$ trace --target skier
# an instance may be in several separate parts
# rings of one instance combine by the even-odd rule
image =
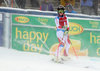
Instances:
[[[70,45],[69,37],[68,33],[65,32],[69,31],[69,25],[68,18],[65,14],[65,10],[64,6],[61,5],[57,8],[58,16],[55,17],[55,22],[57,30],[56,29],[57,32],[56,33],[59,43],[59,45],[55,53],[55,57],[56,56],[58,61],[61,61],[62,60],[62,56],[68,56],[68,53]],[[65,51],[64,49],[63,53],[62,55],[62,50],[65,46]]]

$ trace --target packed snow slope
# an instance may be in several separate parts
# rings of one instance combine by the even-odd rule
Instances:
[[[0,47],[0,71],[100,71],[100,58],[83,57],[79,57],[77,58],[73,56],[71,56],[71,60],[63,62],[65,63],[63,64],[55,63],[51,61],[52,57],[53,56],[41,54],[32,52],[23,52],[11,49]]]

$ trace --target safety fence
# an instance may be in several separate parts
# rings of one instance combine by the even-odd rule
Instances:
[[[7,40],[11,40],[9,44],[7,44],[8,47],[10,43],[10,48],[16,49],[16,50],[32,52],[36,52],[44,54],[54,54],[55,51],[58,45],[58,40],[56,36],[56,32],[55,23],[54,21],[56,14],[57,16],[56,12],[51,12],[35,11],[23,10],[7,9],[3,9],[2,7],[2,12],[5,13],[6,23],[6,24],[11,25],[10,27],[6,26],[7,27],[10,29],[6,29],[6,33],[7,31],[9,32],[8,35],[10,35],[10,39]],[[77,15],[71,14],[67,14],[67,15],[69,19],[70,29],[69,33],[71,42],[72,43],[69,52],[70,54],[75,55],[73,50],[72,47],[74,48],[77,54],[77,55],[82,56],[87,56],[100,57],[100,32],[100,23],[99,19],[100,17],[84,15],[80,15],[76,14]],[[29,15],[29,12],[33,12],[31,13]]]

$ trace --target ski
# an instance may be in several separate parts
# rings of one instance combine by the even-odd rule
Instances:
[[[58,61],[60,60],[58,60],[52,59],[50,60],[56,63],[63,64],[64,64],[63,60]]]
[[[53,58],[50,60],[55,63],[63,64],[67,62],[72,61],[72,58],[70,57],[64,57],[59,59]]]

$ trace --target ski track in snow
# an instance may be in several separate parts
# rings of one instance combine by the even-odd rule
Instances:
[[[53,56],[41,54],[32,52],[23,52],[11,49],[0,47],[0,71],[100,71],[100,58],[88,57],[79,57],[77,58],[73,56],[72,55],[71,60],[63,62],[65,63],[63,64],[55,63],[51,61],[52,57]]]

